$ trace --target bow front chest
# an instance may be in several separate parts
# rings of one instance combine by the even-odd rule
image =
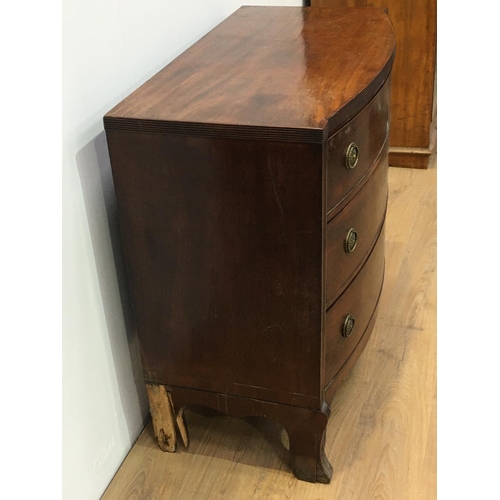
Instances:
[[[183,408],[192,404],[205,406],[235,417],[262,416],[278,420],[288,433],[294,472],[299,479],[328,483],[333,472],[324,451],[325,430],[334,393],[362,352],[373,329],[384,276],[384,222],[387,203],[387,162],[389,122],[390,74],[395,51],[394,33],[385,10],[372,8],[321,9],[286,7],[242,7],[110,111],[104,118],[115,187],[130,289],[156,438],[163,451],[176,451],[176,429],[188,444]]]

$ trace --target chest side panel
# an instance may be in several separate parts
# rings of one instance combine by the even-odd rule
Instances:
[[[118,202],[132,298],[141,346],[146,381],[196,388],[308,406],[316,406],[320,391],[322,276],[322,195],[321,145],[233,140],[109,130],[107,134]]]

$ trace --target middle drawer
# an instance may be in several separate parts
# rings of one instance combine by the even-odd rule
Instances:
[[[361,190],[351,201],[327,226],[326,241],[326,270],[325,274],[326,296],[326,304],[329,305],[341,292],[349,279],[360,267],[374,244],[383,224],[387,202],[387,156],[384,155],[376,169]]]

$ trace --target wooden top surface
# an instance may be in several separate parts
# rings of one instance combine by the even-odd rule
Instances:
[[[319,142],[360,110],[376,93],[389,74],[395,51],[395,39],[392,26],[384,10],[376,8],[347,8],[329,9],[290,7],[242,7],[234,13],[110,111],[104,118],[106,128],[199,135]]]

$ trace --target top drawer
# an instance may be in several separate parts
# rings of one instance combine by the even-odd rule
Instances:
[[[328,139],[327,150],[327,213],[331,210],[349,194],[368,171],[375,161],[384,146],[388,134],[390,114],[389,110],[390,80],[388,79],[377,94],[361,112],[339,131]],[[349,147],[354,143],[355,147],[351,148],[352,155],[349,169],[347,155]],[[356,162],[356,148],[358,153]]]

